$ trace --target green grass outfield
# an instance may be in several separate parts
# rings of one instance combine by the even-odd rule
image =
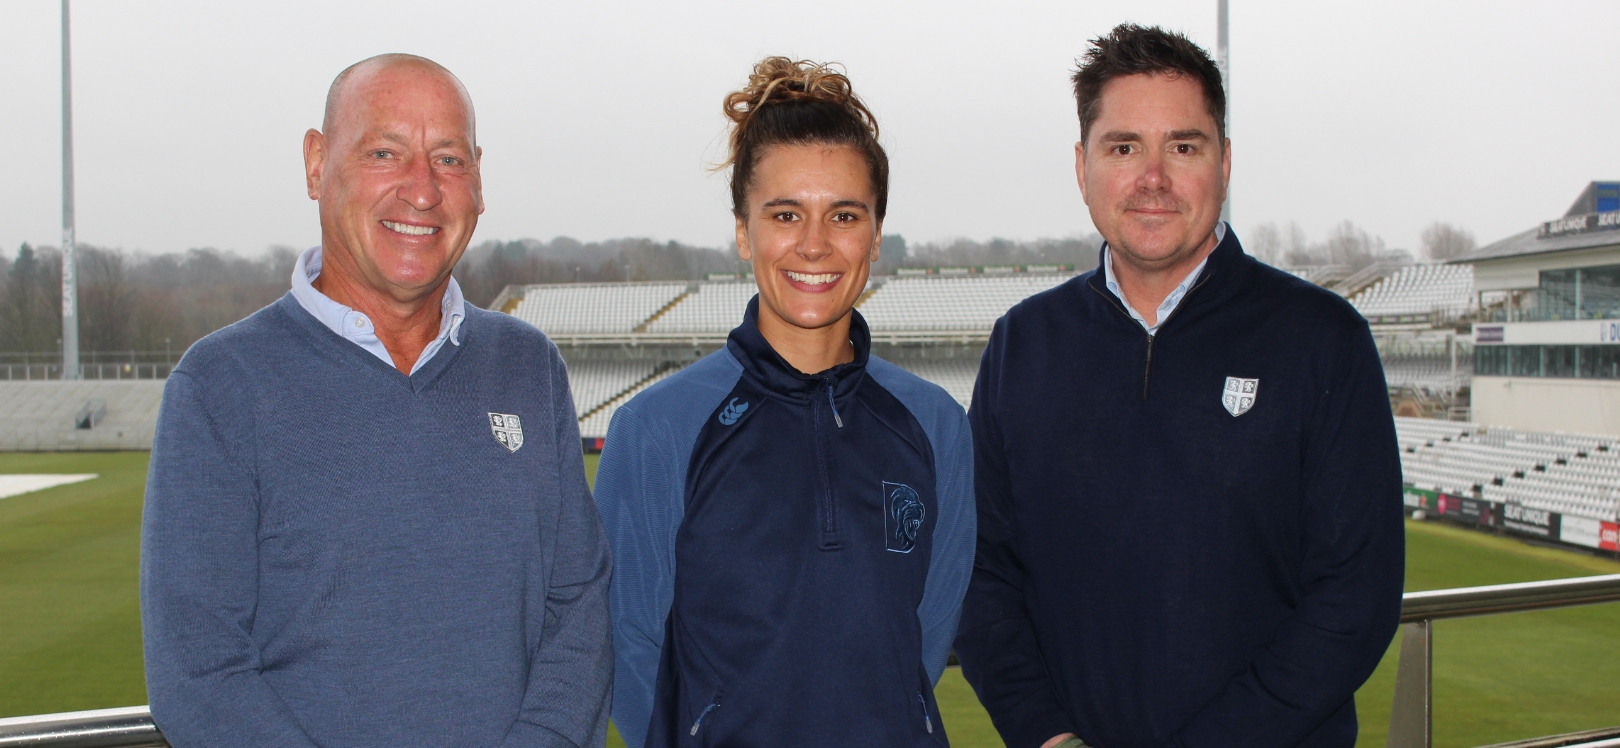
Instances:
[[[0,473],[99,473],[96,480],[0,500],[0,717],[145,704],[141,665],[137,580],[140,507],[147,453],[0,454]],[[1620,603],[1598,606],[1438,622],[1435,631],[1435,743],[1463,748],[1513,739],[1620,724]],[[1428,523],[1408,523],[1408,590],[1420,590],[1620,572],[1620,564],[1562,551],[1533,547],[1510,539]],[[938,698],[953,744],[961,748],[1001,745],[959,671],[950,670],[939,685]],[[1362,718],[1362,746],[1383,746],[1392,691],[1396,649],[1392,649],[1357,699]]]

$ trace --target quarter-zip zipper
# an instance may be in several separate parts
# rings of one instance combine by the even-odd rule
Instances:
[[[820,473],[822,496],[820,538],[818,546],[821,550],[837,550],[842,547],[838,532],[835,501],[831,486],[829,463],[829,442],[831,435],[824,430],[819,399],[812,397],[812,420],[814,429],[815,449]],[[828,405],[839,428],[843,426],[837,414],[834,398],[834,379],[830,376],[821,379],[828,392]]]
[[[836,407],[835,395],[836,385],[836,379],[830,375],[823,377],[823,381],[827,389],[829,406],[835,422],[838,428],[843,428],[843,424]]]
[[[1153,347],[1156,337],[1153,333],[1147,333],[1144,328],[1146,339],[1146,349],[1141,392],[1141,400],[1146,401],[1149,396],[1149,389]],[[1171,313],[1158,323],[1158,327],[1162,329],[1178,311],[1184,308],[1191,295],[1206,283],[1211,274],[1206,266],[1205,270],[1183,296]],[[1133,325],[1141,328],[1141,323],[1133,317],[1110,292],[1101,291],[1088,282],[1086,286],[1101,296],[1125,317]]]
[[[1148,400],[1153,346],[1156,337],[1150,333],[1147,337],[1141,399],[1144,401]]]

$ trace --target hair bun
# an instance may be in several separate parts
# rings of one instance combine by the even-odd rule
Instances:
[[[885,215],[888,190],[888,157],[878,140],[878,125],[874,116],[856,93],[841,66],[775,56],[758,61],[744,87],[725,96],[723,107],[731,126],[729,152],[725,161],[715,166],[715,170],[733,166],[730,180],[734,215],[743,218],[755,167],[761,154],[775,145],[831,145],[851,147],[866,161],[876,202],[873,210],[879,224]]]
[[[755,113],[767,105],[811,101],[824,102],[850,109],[876,136],[878,129],[875,119],[854,94],[851,82],[837,63],[818,63],[807,60],[796,61],[780,56],[771,56],[756,64],[746,86],[726,97],[724,104],[725,114],[739,129],[744,128]]]

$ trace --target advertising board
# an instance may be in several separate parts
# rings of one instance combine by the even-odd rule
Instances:
[[[1413,487],[1407,487],[1403,489],[1404,504],[1409,508],[1431,510],[1435,507],[1437,492]]]
[[[1557,539],[1570,544],[1593,548],[1601,548],[1602,521],[1583,517],[1567,516],[1562,518],[1560,534]]]
[[[1555,540],[1560,539],[1561,515],[1547,510],[1526,507],[1516,503],[1508,503],[1501,506],[1502,526],[1509,530],[1524,534]],[[1596,547],[1594,530],[1594,544],[1590,547]]]
[[[1499,526],[1497,511],[1502,505],[1477,499],[1453,496],[1441,493],[1436,497],[1437,514],[1452,521],[1483,526]]]

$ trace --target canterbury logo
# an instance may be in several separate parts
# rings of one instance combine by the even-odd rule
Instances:
[[[727,406],[722,411],[718,417],[719,422],[723,425],[729,426],[734,424],[740,419],[742,415],[748,408],[749,404],[745,402],[739,404],[737,398],[733,398]]]

